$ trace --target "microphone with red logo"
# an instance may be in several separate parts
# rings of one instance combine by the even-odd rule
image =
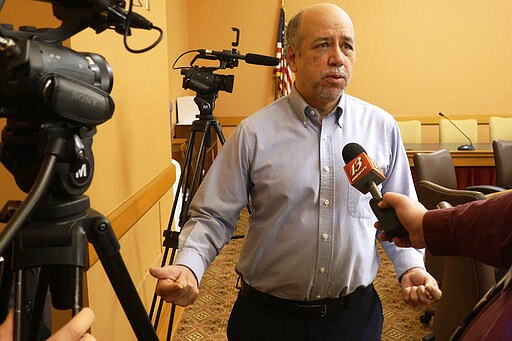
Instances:
[[[402,238],[408,234],[407,230],[402,226],[393,208],[389,208],[383,209],[378,206],[378,202],[382,201],[382,196],[377,186],[385,180],[385,176],[378,164],[369,157],[363,147],[356,143],[349,143],[343,148],[342,155],[345,162],[344,170],[349,180],[350,184],[364,194],[370,192],[372,196],[370,200],[370,206],[387,236],[390,240],[396,237]]]

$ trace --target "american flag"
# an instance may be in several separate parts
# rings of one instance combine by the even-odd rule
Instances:
[[[285,58],[283,49],[284,47],[285,16],[284,5],[284,1],[282,1],[280,11],[280,18],[278,30],[277,49],[276,56],[279,60],[279,64],[275,67],[274,72],[274,76],[276,79],[276,86],[275,97],[276,99],[280,97],[288,95],[290,93],[293,82],[292,77],[292,72],[288,66]]]

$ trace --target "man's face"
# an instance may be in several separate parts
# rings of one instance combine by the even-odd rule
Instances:
[[[355,61],[355,47],[353,26],[348,16],[340,9],[333,6],[317,8],[304,13],[301,21],[299,47],[288,46],[288,60],[291,70],[295,73],[296,87],[299,92],[310,105],[318,109],[324,108],[335,104],[351,78]]]

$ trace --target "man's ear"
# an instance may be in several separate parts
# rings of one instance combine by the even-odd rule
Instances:
[[[291,71],[295,73],[296,71],[296,53],[294,47],[290,45],[288,45],[287,48],[286,58],[289,68],[290,66]]]

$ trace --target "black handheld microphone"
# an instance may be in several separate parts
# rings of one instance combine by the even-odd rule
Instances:
[[[464,144],[458,147],[457,146],[457,150],[475,150],[475,148],[470,138],[451,120],[445,115],[441,112],[439,112],[439,115],[447,119],[462,135],[468,139],[469,143],[470,144]]]
[[[227,58],[240,59],[245,60],[245,62],[249,64],[253,64],[265,66],[275,66],[279,64],[279,59],[273,57],[262,55],[250,53],[244,55],[228,50],[221,51],[217,51],[206,49],[197,50],[202,54],[208,54],[216,56],[223,58]]]
[[[390,239],[397,237],[403,237],[408,234],[407,230],[402,226],[396,214],[394,208],[381,209],[378,204],[383,198],[377,186],[385,180],[385,176],[378,164],[369,157],[363,147],[356,143],[349,143],[343,148],[342,155],[345,162],[344,170],[349,180],[350,184],[364,194],[370,192],[372,196],[370,200],[370,207],[376,216],[386,235]]]

